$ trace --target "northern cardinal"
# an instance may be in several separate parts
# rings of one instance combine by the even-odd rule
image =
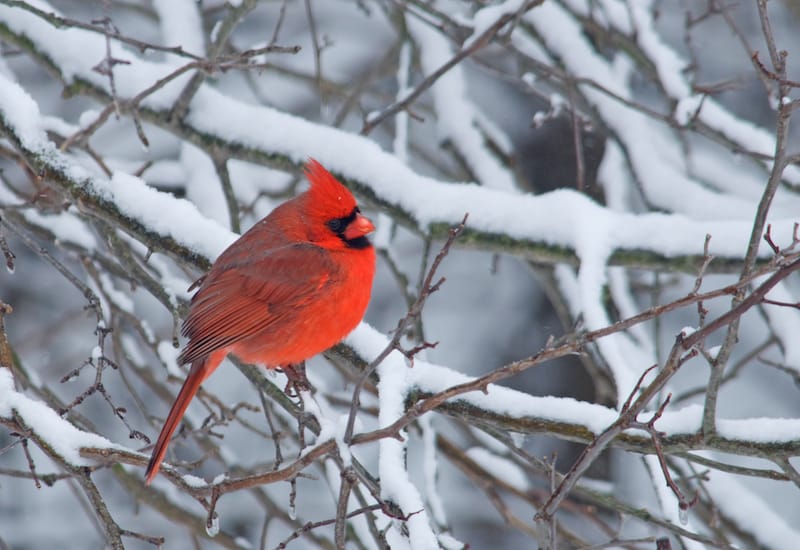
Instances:
[[[375,267],[375,251],[366,235],[375,230],[372,222],[361,213],[352,194],[319,163],[311,158],[304,169],[312,186],[305,192],[279,206],[245,233],[221,254],[205,277],[199,281],[199,289],[192,298],[188,316],[181,331],[189,340],[178,359],[181,364],[191,363],[190,371],[169,413],[155,445],[147,468],[145,481],[148,485],[158,473],[170,439],[201,384],[230,353],[247,362],[264,365],[268,368],[292,367],[336,344],[355,328],[363,316],[368,304]]]

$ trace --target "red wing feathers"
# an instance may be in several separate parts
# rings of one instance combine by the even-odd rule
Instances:
[[[213,270],[193,299],[191,311],[182,328],[182,334],[190,339],[179,359],[183,363],[190,363],[212,352],[229,346],[256,334],[267,341],[270,330],[279,331],[296,310],[313,302],[337,270],[324,250],[314,245],[303,243],[277,248],[257,258],[250,258],[238,265],[226,265],[222,271]]]

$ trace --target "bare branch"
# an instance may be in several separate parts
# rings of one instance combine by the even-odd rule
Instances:
[[[368,117],[361,130],[361,135],[367,135],[386,119],[407,108],[439,79],[443,75],[463,60],[472,55],[490,43],[501,30],[511,21],[516,20],[519,16],[542,2],[542,0],[526,0],[517,12],[504,14],[470,43],[467,47],[463,48],[438,69],[429,75],[402,99],[391,104],[379,112]]]

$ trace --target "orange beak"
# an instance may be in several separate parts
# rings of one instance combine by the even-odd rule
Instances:
[[[373,223],[366,217],[359,213],[351,223],[346,228],[342,234],[346,240],[355,239],[367,235],[375,230]]]

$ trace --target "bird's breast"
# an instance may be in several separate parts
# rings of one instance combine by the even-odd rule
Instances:
[[[276,367],[292,363],[298,363],[324,351],[339,342],[355,328],[363,317],[369,302],[375,267],[375,253],[372,247],[362,250],[349,250],[331,253],[333,268],[330,273],[320,279],[315,291],[292,305],[288,311],[281,313],[281,318],[264,329],[234,344],[230,351],[245,361]]]

